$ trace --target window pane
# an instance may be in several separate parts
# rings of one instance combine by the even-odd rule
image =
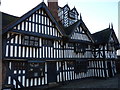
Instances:
[[[30,36],[30,40],[34,40],[34,37],[32,36]]]
[[[34,45],[34,41],[30,41],[30,45]]]
[[[29,36],[24,36],[24,39],[29,39]]]

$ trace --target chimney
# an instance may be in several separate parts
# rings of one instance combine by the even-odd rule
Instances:
[[[52,14],[58,22],[59,19],[58,14],[58,0],[48,0],[48,7]]]

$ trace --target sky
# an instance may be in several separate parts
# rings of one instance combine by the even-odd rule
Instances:
[[[76,8],[79,13],[81,13],[82,17],[83,20],[87,27],[90,31],[92,33],[102,30],[109,27],[109,23],[113,23],[113,26],[116,34],[118,37],[118,1],[120,0],[58,0],[58,5],[62,7],[67,4],[69,5],[72,10],[73,7],[77,7]],[[33,8],[39,4],[43,1],[47,4],[47,0],[1,0],[0,12],[1,11],[15,16],[19,16],[19,17],[23,15]]]

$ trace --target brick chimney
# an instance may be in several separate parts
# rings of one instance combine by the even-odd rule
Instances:
[[[48,7],[51,12],[57,21],[59,20],[58,13],[58,0],[48,0]]]

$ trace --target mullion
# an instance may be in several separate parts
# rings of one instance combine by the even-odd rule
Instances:
[[[43,15],[43,29],[45,35],[45,17]]]
[[[24,20],[24,31],[26,31],[26,22]]]
[[[23,57],[26,57],[26,52],[27,52],[26,48],[28,47],[24,46],[25,51],[24,49],[25,53],[24,52],[25,56]],[[24,40],[25,40],[25,39],[24,38]]]
[[[33,57],[34,55],[34,51],[33,53],[34,49],[35,48],[31,47],[32,49],[32,58],[35,58]],[[29,45],[31,40],[32,41],[34,42],[34,41],[30,39],[30,36],[29,39]]]
[[[98,64],[99,70],[98,68],[99,76],[100,77],[101,77],[100,72],[100,61],[98,59]]]
[[[49,36],[51,34],[50,27],[51,27],[50,24],[50,19],[48,23],[49,29]]]
[[[34,47],[32,47],[32,58],[34,58]]]
[[[39,33],[41,33],[41,26],[43,25],[40,24],[41,22],[41,15],[38,15],[39,17],[39,25],[38,23],[39,27]]]
[[[42,39],[42,43],[41,54],[41,58],[43,58],[43,48],[44,44],[43,46],[44,39]]]
[[[54,46],[55,52],[55,58],[57,58],[57,52],[58,48],[57,47],[57,41],[55,41],[55,48]]]
[[[19,46],[17,46],[17,57],[18,57],[20,52],[19,51]],[[19,39],[20,35],[19,34],[17,40],[18,38],[17,43],[18,45],[19,43],[20,37]]]
[[[48,46],[45,46],[44,49],[44,58],[46,58],[46,47]]]
[[[21,58],[22,56],[23,46],[21,46]],[[22,43],[22,39],[23,39],[21,35],[21,45]],[[21,25],[20,23],[20,30],[22,30]]]
[[[56,34],[57,34],[57,38],[59,34],[58,30]],[[56,29],[55,28],[55,30],[56,30]]]
[[[40,16],[40,20],[41,24],[40,23],[41,27],[41,33],[43,33],[43,32],[42,28],[43,30],[42,26],[43,28],[42,20],[42,16]]]
[[[29,28],[29,23],[31,22],[26,22],[27,26],[26,31],[30,31]],[[29,20],[29,19],[28,18],[28,20]]]
[[[31,23],[31,30],[30,30],[32,33],[33,29],[32,31],[33,27],[33,24],[32,26],[33,22],[33,15],[31,15],[31,22],[28,23]]]
[[[6,44],[8,45],[8,57],[10,57],[10,52],[11,51],[10,47],[11,49],[10,45]],[[9,37],[11,37],[11,33],[9,33]],[[11,44],[11,41],[9,41],[9,44]]]
[[[47,58],[49,58],[49,47],[47,47]]]
[[[34,23],[34,32],[36,32],[36,23]],[[36,22],[36,12],[34,15],[34,22]]]
[[[40,58],[40,47],[39,49],[40,45],[41,41],[40,43],[41,40],[39,40],[41,38],[38,38],[38,54],[38,58]]]
[[[37,11],[37,23],[39,23],[39,13],[38,15],[39,11]],[[37,31],[39,34],[40,27],[39,29],[39,24],[37,24],[37,27],[38,31]]]
[[[57,40],[57,43],[58,47],[57,45],[58,51],[57,49],[58,53],[57,52],[58,55],[58,59],[59,57],[59,44]]]
[[[23,44],[22,46],[23,42],[23,38],[24,39],[22,35],[21,38],[21,55],[20,55],[22,58],[23,48]]]
[[[52,36],[54,36],[53,33],[53,26],[52,29]]]
[[[13,45],[13,57],[15,57],[15,45]],[[15,40],[16,38],[14,36],[13,40],[13,44],[15,44]]]
[[[53,48],[52,46],[53,50],[53,58],[55,58],[54,51],[54,43],[56,42],[51,43],[53,44]]]
[[[50,59],[51,57],[51,47],[49,47],[50,49]]]
[[[105,75],[104,70],[104,61],[101,61],[101,65],[102,69],[101,67],[102,77],[106,76]]]
[[[46,33],[48,36],[48,28],[47,23],[48,21],[46,16]]]

